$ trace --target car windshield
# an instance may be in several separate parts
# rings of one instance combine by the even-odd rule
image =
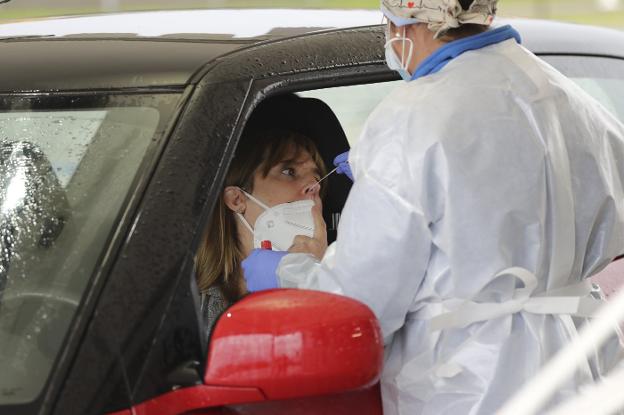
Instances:
[[[181,94],[169,92],[161,94],[86,94],[71,96],[0,96],[0,374],[0,405],[23,404],[35,400],[41,391],[55,362],[85,290],[103,257],[132,191],[155,154]]]

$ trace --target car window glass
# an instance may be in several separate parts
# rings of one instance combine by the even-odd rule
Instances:
[[[0,113],[0,130],[7,142],[13,142],[25,140],[36,145],[45,155],[49,161],[62,187],[67,186],[85,152],[108,113],[107,111],[86,111],[54,111],[32,112],[8,112]],[[147,109],[153,111],[152,116],[158,117],[158,112],[152,109]],[[131,109],[127,111],[140,111],[141,109]]]
[[[386,96],[395,88],[400,87],[405,81],[394,81],[381,83],[329,88],[324,89],[300,92],[300,96],[320,99],[329,105],[336,115],[342,126],[350,145],[353,146],[360,135],[366,119],[373,110],[381,101]]]
[[[609,58],[566,56],[544,56],[545,60],[569,77],[613,114],[624,122],[624,60]],[[351,146],[355,144],[360,135],[366,119],[379,102],[395,88],[402,86],[403,80],[383,83],[330,88],[324,89],[300,92],[300,96],[318,98],[324,101],[332,108],[342,125]]]
[[[582,88],[601,103],[608,110],[621,120],[624,121],[624,60],[613,58],[589,57],[561,56],[546,56],[544,59],[574,81]]]
[[[615,94],[610,93],[619,90],[621,96],[624,92],[624,81],[602,80],[590,78],[573,78],[574,81],[583,89],[600,102],[612,113],[616,116],[620,114],[622,109],[618,110],[618,106],[615,100]]]
[[[143,162],[156,152],[150,150],[164,133],[180,95],[172,93],[157,95],[109,95],[103,94],[86,96],[32,97],[0,96],[0,374],[0,405],[28,403],[36,399],[47,380],[84,291],[123,210],[124,203]]]

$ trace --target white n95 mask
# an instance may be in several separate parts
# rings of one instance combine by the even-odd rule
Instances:
[[[268,206],[253,196],[244,191],[243,192],[247,197],[264,209],[264,212],[257,217],[253,229],[241,213],[236,214],[242,222],[253,235],[254,241],[254,248],[261,248],[261,242],[267,240],[271,241],[272,249],[283,251],[287,251],[292,245],[296,236],[301,235],[313,237],[314,233],[314,219],[312,213],[312,209],[314,206],[314,201],[309,199],[293,202],[280,204],[272,207]]]

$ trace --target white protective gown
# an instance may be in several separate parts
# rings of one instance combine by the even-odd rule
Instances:
[[[584,311],[564,302],[587,294],[587,287],[577,285],[624,252],[624,126],[576,85],[511,39],[457,57],[438,73],[405,84],[388,96],[370,116],[361,138],[349,156],[355,181],[342,215],[337,238],[320,264],[305,254],[287,254],[277,268],[281,284],[343,294],[366,303],[379,318],[386,344],[386,361],[381,381],[385,414],[491,414],[577,333],[569,313]],[[557,401],[576,393],[577,386],[592,379],[589,363],[560,392]],[[518,267],[510,274],[496,276],[510,267]],[[456,310],[454,315],[432,318]]]

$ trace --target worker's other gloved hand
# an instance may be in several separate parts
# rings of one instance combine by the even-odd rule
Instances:
[[[282,251],[275,251],[264,249],[254,249],[248,257],[242,261],[242,266],[247,286],[247,291],[252,292],[277,288],[279,287],[278,278],[276,274],[276,270],[281,260],[288,252]]]
[[[353,175],[348,161],[349,153],[348,151],[339,155],[334,159],[333,163],[337,168],[336,172],[340,174],[346,175],[352,181],[354,181]]]

